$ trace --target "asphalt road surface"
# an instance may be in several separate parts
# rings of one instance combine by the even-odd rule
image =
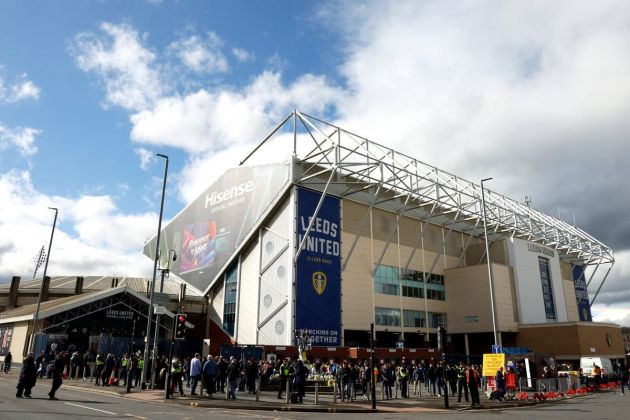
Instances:
[[[557,420],[563,419],[578,420],[608,419],[615,420],[630,418],[630,394],[606,393],[544,405],[505,410],[487,410],[409,413],[345,414],[328,414],[316,413],[247,411],[246,406],[242,409],[218,409],[198,408],[171,404],[149,403],[126,398],[104,395],[89,391],[81,391],[62,387],[56,395],[61,399],[57,401],[49,401],[47,395],[51,381],[43,382],[34,388],[32,399],[15,399],[15,380],[0,377],[0,420],[107,419],[156,419],[181,420],[241,418],[258,419],[295,419],[330,418],[352,418],[364,420],[366,416],[381,419],[415,419],[419,417],[431,419],[489,419],[508,418],[512,420],[552,419]]]

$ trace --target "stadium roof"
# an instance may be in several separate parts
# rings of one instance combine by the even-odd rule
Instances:
[[[101,276],[84,276],[82,292],[85,293],[96,292],[113,288],[113,279],[119,279],[114,287],[120,287],[127,286],[132,290],[139,293],[146,294],[148,285],[150,284],[151,279],[131,277]],[[49,288],[49,293],[57,294],[74,293],[77,280],[77,276],[56,276],[51,278]],[[42,279],[38,279],[21,281],[19,287],[19,293],[39,293]],[[164,285],[164,293],[177,296],[180,291],[180,287],[179,283],[169,278],[165,278]],[[0,293],[8,293],[10,289],[10,283],[0,284]],[[187,297],[200,296],[195,290],[186,290]]]
[[[479,184],[472,182],[384,146],[334,125],[298,111],[293,111],[240,163],[242,165],[251,158],[268,142],[278,137],[285,141],[291,136],[294,164],[293,182],[337,196],[365,203],[372,207],[381,208],[406,216],[436,224],[455,231],[483,237],[482,188]],[[572,264],[587,266],[610,264],[609,271],[615,261],[612,249],[581,229],[498,193],[484,189],[488,237],[491,241],[514,237],[536,242],[555,249],[561,260]]]

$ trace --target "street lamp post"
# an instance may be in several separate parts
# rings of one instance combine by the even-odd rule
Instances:
[[[176,262],[177,255],[175,250],[170,250],[168,255],[167,268],[160,268],[161,275],[160,294],[163,294],[164,282],[165,278],[168,278],[170,270],[170,264],[171,260]],[[156,314],[156,328],[154,336],[153,347],[153,354],[152,373],[154,379],[157,367],[156,361],[158,338],[159,334],[160,318],[160,314]],[[154,389],[155,387],[154,381],[151,382],[151,388]]]
[[[153,279],[151,285],[150,298],[147,323],[147,327],[145,337],[145,346],[143,359],[142,380],[142,388],[145,389],[146,385],[148,369],[149,349],[152,325],[154,295],[158,261],[159,257],[160,236],[166,185],[169,159],[168,156],[161,154],[156,154],[156,155],[165,159],[166,160],[165,164],[163,184],[160,209],[156,242],[155,255],[153,273]]]
[[[41,302],[44,284],[47,275],[47,271],[55,229],[58,212],[58,208],[48,207],[48,209],[54,210],[55,214],[51,233],[48,250],[46,257],[44,270],[37,303],[35,313],[33,319],[33,327],[31,337],[30,336],[29,352],[33,352],[35,344],[35,329],[38,322]]]
[[[491,180],[494,178],[486,178],[481,180],[482,200],[482,213],[484,229],[485,249],[487,261],[489,285],[490,290],[491,308],[492,320],[493,326],[494,342],[495,348],[498,343],[498,339],[496,321],[495,299],[494,292],[494,286],[493,277],[489,247],[488,234],[487,227],[486,206],[485,201],[484,182]]]

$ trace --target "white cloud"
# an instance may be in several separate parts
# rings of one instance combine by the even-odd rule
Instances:
[[[221,73],[226,72],[229,68],[229,64],[225,56],[221,51],[222,41],[216,33],[212,32],[208,32],[205,39],[201,38],[195,34],[178,40],[170,44],[167,50],[178,57],[185,66],[195,72],[204,74]]]
[[[13,148],[17,149],[20,154],[24,156],[34,155],[37,151],[37,147],[35,145],[35,137],[41,133],[41,131],[33,128],[25,127],[10,128],[0,123],[0,150]]]
[[[161,98],[153,109],[140,112],[130,116],[133,126],[131,136],[133,140],[141,143],[182,148],[192,153],[223,149],[234,145],[256,142],[280,119],[294,108],[310,110],[315,113],[322,112],[330,105],[335,103],[336,99],[341,93],[339,89],[330,85],[325,77],[306,74],[287,86],[283,84],[279,73],[265,72],[254,79],[252,83],[240,91],[224,89],[213,91],[203,89],[187,95]]]
[[[156,225],[157,215],[153,213],[125,214],[118,210],[110,196],[83,196],[77,199],[45,195],[34,188],[28,171],[13,170],[0,176],[0,225],[0,276],[30,275],[34,267],[34,258],[42,245],[48,245],[54,213],[46,207],[59,207],[59,214],[48,271],[49,275],[114,275],[147,276],[151,273],[151,261],[142,255],[144,240],[150,237]]]
[[[232,54],[234,55],[238,62],[242,62],[241,63],[253,61],[255,60],[255,53],[244,49],[243,48],[235,47],[236,48],[232,48]]]
[[[2,72],[3,66],[0,66],[0,104],[4,103],[11,104],[30,99],[38,100],[40,95],[40,88],[31,81],[25,73],[20,76],[18,81],[7,85],[4,79]]]
[[[101,34],[89,33],[82,33],[77,35],[69,47],[69,51],[74,57],[79,68],[86,72],[94,72],[105,86],[107,104],[116,105],[131,111],[141,110],[151,106],[166,90],[162,83],[159,70],[156,64],[156,54],[150,49],[144,46],[144,40],[136,30],[129,24],[116,25],[111,23],[104,23],[100,25]]]
[[[134,151],[136,154],[140,159],[140,166],[142,170],[147,170],[149,166],[155,158],[153,153],[150,151],[144,148],[135,148]]]

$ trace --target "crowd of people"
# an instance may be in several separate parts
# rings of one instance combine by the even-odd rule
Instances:
[[[184,389],[188,389],[191,395],[213,397],[217,393],[221,398],[236,399],[238,392],[256,393],[260,388],[277,390],[277,399],[290,398],[293,403],[303,403],[307,381],[315,381],[333,388],[336,396],[343,402],[360,398],[369,399],[372,382],[376,383],[382,399],[434,396],[441,397],[446,393],[459,401],[470,402],[473,407],[480,404],[479,393],[488,378],[482,378],[479,366],[463,363],[445,363],[437,359],[409,360],[404,357],[393,360],[383,359],[375,362],[373,372],[368,360],[317,360],[313,362],[305,362],[297,358],[279,357],[275,360],[243,360],[235,358],[209,355],[203,359],[197,352],[194,357],[182,358],[174,356],[170,364],[166,355],[156,359],[154,370],[149,359],[147,379],[157,389],[168,388],[168,394],[185,395]],[[30,352],[23,362],[17,386],[16,398],[30,398],[32,389],[38,378],[46,377],[52,379],[49,399],[56,400],[56,393],[64,379],[75,380],[93,379],[95,386],[125,386],[127,391],[140,385],[143,367],[143,358],[140,352],[127,354],[117,357],[113,354],[83,354],[79,352],[70,353],[51,350],[40,354],[36,359]],[[504,400],[512,385],[525,371],[524,366],[509,366],[506,372],[501,366],[494,376],[494,389],[489,399]],[[628,382],[629,370],[623,369],[620,376],[623,388]],[[5,357],[4,369],[8,372],[10,365]],[[285,391],[290,393],[284,398]],[[542,375],[548,375],[548,369]]]

